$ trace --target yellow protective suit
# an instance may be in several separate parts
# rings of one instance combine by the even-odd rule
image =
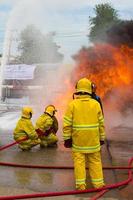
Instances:
[[[30,149],[34,146],[38,144],[40,144],[40,139],[38,139],[38,136],[32,123],[30,119],[22,118],[18,121],[18,122],[14,131],[14,137],[15,141],[18,141],[22,139],[27,138],[27,140],[19,143],[19,147],[24,150],[26,150]]]
[[[58,129],[58,122],[55,116],[51,116],[47,113],[42,114],[39,118],[38,118],[36,122],[36,127],[34,128],[41,130],[43,134],[38,137],[41,139],[41,147],[43,147],[52,146],[56,144],[58,140],[58,136],[57,138],[56,133]],[[49,132],[46,136],[45,135],[46,132]]]
[[[27,108],[23,108],[22,112],[22,116],[17,123],[16,128],[14,130],[14,138],[16,142],[17,140],[17,142],[25,138],[26,138],[28,139],[19,143],[19,147],[23,150],[30,150],[32,147],[37,145],[40,144],[40,139],[39,139],[34,127],[31,121],[30,117],[31,109],[30,109],[26,107]]]
[[[86,177],[85,162],[87,158],[89,164],[88,165],[92,184],[96,188],[104,186],[102,167],[100,153],[100,140],[104,141],[105,137],[104,124],[104,120],[100,106],[100,105],[96,100],[92,99],[90,95],[91,91],[91,83],[90,85],[90,89],[88,89],[89,87],[88,88],[89,82],[87,86],[87,91],[85,91],[86,83],[81,86],[82,91],[80,92],[86,92],[89,94],[81,95],[79,94],[76,99],[75,99],[69,104],[64,117],[63,128],[63,136],[64,140],[72,139],[72,151],[74,163],[74,168],[76,183],[76,188],[79,189],[85,189],[86,187]],[[77,86],[77,89],[79,93],[80,91],[80,87]]]

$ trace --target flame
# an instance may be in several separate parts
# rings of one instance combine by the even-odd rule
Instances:
[[[129,94],[131,89],[130,87],[133,86],[133,48],[129,48],[129,47],[125,45],[120,47],[114,47],[110,45],[106,44],[98,44],[93,47],[86,48],[82,48],[74,58],[76,62],[76,66],[72,72],[71,75],[70,80],[65,80],[64,83],[66,85],[66,89],[63,94],[57,97],[56,102],[57,107],[64,112],[64,109],[66,109],[66,106],[71,99],[72,101],[72,95],[75,89],[75,85],[77,81],[81,78],[86,77],[96,84],[97,88],[97,93],[102,99],[108,96],[112,91],[117,89],[117,92],[119,89],[120,95],[122,95],[129,86],[130,89],[128,92]]]
[[[102,45],[97,45],[89,49],[83,49],[78,53],[80,54],[76,55],[77,67],[74,72],[76,74],[77,78],[78,79],[84,76],[88,78],[92,81],[97,85],[98,93],[101,97],[103,97],[114,88],[123,87],[129,85],[133,83],[133,49],[126,46],[121,46],[120,48],[111,46],[106,44]]]

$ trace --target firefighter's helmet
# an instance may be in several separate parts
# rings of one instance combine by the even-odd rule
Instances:
[[[92,83],[89,79],[85,78],[80,79],[77,83],[76,86],[75,90],[76,88],[76,93],[82,92],[86,92],[87,93],[92,94]]]
[[[49,105],[45,108],[45,112],[52,116],[54,116],[55,112],[57,112],[57,110],[56,110],[54,105]]]
[[[22,110],[22,117],[28,118],[32,118],[31,117],[33,113],[33,111],[31,107],[23,107]]]

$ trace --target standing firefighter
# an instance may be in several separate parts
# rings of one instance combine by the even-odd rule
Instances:
[[[17,123],[16,128],[14,130],[14,137],[15,141],[19,142],[20,140],[27,139],[23,141],[22,140],[19,144],[19,147],[23,150],[30,150],[32,147],[37,145],[40,144],[40,139],[39,139],[34,127],[31,121],[32,115],[32,109],[29,107],[23,107],[22,112],[22,113],[21,117]]]
[[[56,134],[58,130],[58,122],[55,116],[55,112],[57,111],[53,105],[48,105],[45,109],[44,113],[37,119],[36,124],[36,130],[38,134],[40,139],[41,139],[41,143],[40,146],[42,147],[53,146],[57,145],[58,139],[56,135]]]
[[[91,86],[92,86],[92,95],[91,95],[93,99],[94,99],[99,102],[99,103],[101,107],[103,113],[103,108],[101,98],[96,94],[96,90],[97,88],[95,84],[93,82]]]
[[[103,144],[105,139],[104,122],[102,111],[100,105],[97,101],[92,98],[92,84],[87,78],[83,78],[78,81],[76,87],[76,98],[69,104],[64,117],[63,129],[64,147],[68,148],[72,147],[72,152],[74,163],[74,170],[76,182],[76,189],[81,190],[86,189],[86,169],[85,167],[86,159],[88,160],[89,170],[91,181],[95,189],[96,188],[103,187],[104,183],[101,160],[100,149],[101,144]]]

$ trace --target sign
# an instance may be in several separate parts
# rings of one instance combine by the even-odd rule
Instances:
[[[8,80],[22,80],[33,79],[34,77],[34,71],[36,67],[37,66],[31,65],[22,64],[18,64],[16,65],[6,65],[3,70],[3,79]]]

